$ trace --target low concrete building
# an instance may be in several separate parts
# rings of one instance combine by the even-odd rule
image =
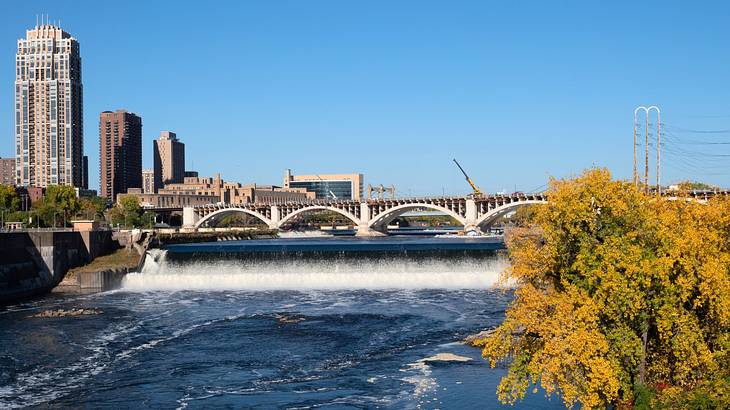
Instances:
[[[218,196],[214,195],[200,194],[185,192],[174,192],[166,193],[162,192],[154,193],[143,193],[140,188],[129,189],[126,194],[119,194],[117,200],[118,204],[123,197],[134,196],[138,198],[140,205],[144,208],[180,208],[188,206],[192,206],[212,204],[218,203]]]
[[[243,195],[247,202],[243,203],[258,203],[273,204],[308,201],[316,199],[315,192],[309,192],[303,188],[283,188],[278,186],[250,184],[239,188],[239,190]]]
[[[358,173],[346,174],[327,174],[305,175],[293,175],[291,170],[287,169],[284,178],[284,188],[291,189],[299,188],[310,192],[314,192],[317,199],[333,199],[360,200],[363,196],[363,184],[364,179],[363,174]]]
[[[214,178],[193,176],[185,177],[184,182],[177,184],[167,184],[157,192],[161,194],[179,194],[183,193],[191,195],[212,195],[218,198],[217,202],[229,204],[268,203],[278,203],[304,201],[315,199],[315,193],[302,188],[283,188],[277,186],[252,184],[244,185],[234,182],[225,182],[218,173]]]
[[[72,222],[73,226],[73,231],[82,232],[92,231],[99,230],[99,222],[92,220],[74,220],[70,222]]]

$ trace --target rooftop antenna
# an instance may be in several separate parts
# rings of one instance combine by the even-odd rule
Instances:
[[[39,22],[39,17],[37,13],[36,15],[36,29],[38,28]]]

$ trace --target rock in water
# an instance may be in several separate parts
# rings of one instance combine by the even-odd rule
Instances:
[[[303,316],[297,315],[275,314],[275,317],[279,324],[295,324],[304,321],[305,319]]]
[[[66,310],[67,309],[47,310],[43,311],[31,316],[35,318],[65,317],[85,316],[90,315],[97,315],[102,313],[102,311],[98,309],[73,308]]]
[[[477,342],[480,340],[484,339],[489,336],[494,332],[494,329],[490,329],[488,330],[484,330],[478,333],[468,336],[464,339],[464,343],[470,346],[477,347],[481,347]]]
[[[471,358],[463,356],[456,355],[452,353],[438,353],[436,355],[418,360],[417,362],[423,363],[444,362],[468,362],[472,360]]]

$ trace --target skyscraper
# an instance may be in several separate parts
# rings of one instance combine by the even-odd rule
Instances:
[[[100,136],[100,195],[114,201],[118,193],[126,193],[129,188],[142,188],[142,121],[140,117],[124,110],[119,110],[115,112],[105,111],[100,114],[99,132]]]
[[[51,24],[42,24],[26,32],[26,38],[18,40],[16,59],[15,107],[16,177],[19,185],[41,187],[56,184],[82,186],[83,134],[81,60],[78,42],[70,34]]]
[[[155,187],[156,190],[162,189],[166,183],[182,183],[184,179],[185,169],[185,148],[183,143],[178,140],[174,132],[166,131],[162,131],[158,140],[153,141],[153,155],[154,165]]]
[[[88,189],[88,156],[84,155],[83,157],[82,168],[82,186],[80,186],[84,189]]]

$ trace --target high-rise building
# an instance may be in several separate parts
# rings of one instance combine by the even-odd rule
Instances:
[[[142,188],[142,119],[135,114],[120,109],[114,112],[105,111],[100,114],[99,132],[100,136],[100,195],[114,201],[118,193],[126,193],[129,188]]]
[[[0,184],[5,185],[9,185],[16,186],[15,175],[16,177],[15,168],[16,162],[14,158],[0,158]]]
[[[89,173],[88,162],[88,156],[84,155],[83,157],[82,174],[82,188],[86,190],[88,189],[88,177]]]
[[[185,169],[185,147],[183,143],[178,140],[174,132],[166,131],[162,131],[158,140],[153,141],[153,155],[154,165],[155,187],[156,190],[162,189],[165,184],[174,183],[181,183],[184,181]]]
[[[154,170],[152,169],[143,169],[142,172],[142,192],[146,194],[155,193],[158,191],[155,189]]]
[[[348,174],[328,174],[306,175],[293,175],[289,169],[287,169],[284,178],[284,188],[302,188],[315,193],[317,199],[338,199],[361,200],[363,191],[363,174],[356,173]]]
[[[45,187],[49,185],[72,185],[78,187],[82,185],[83,129],[81,59],[77,40],[57,26],[49,24],[43,24],[26,31],[26,39],[19,39],[16,57],[15,106],[16,178],[18,185],[28,187]]]

